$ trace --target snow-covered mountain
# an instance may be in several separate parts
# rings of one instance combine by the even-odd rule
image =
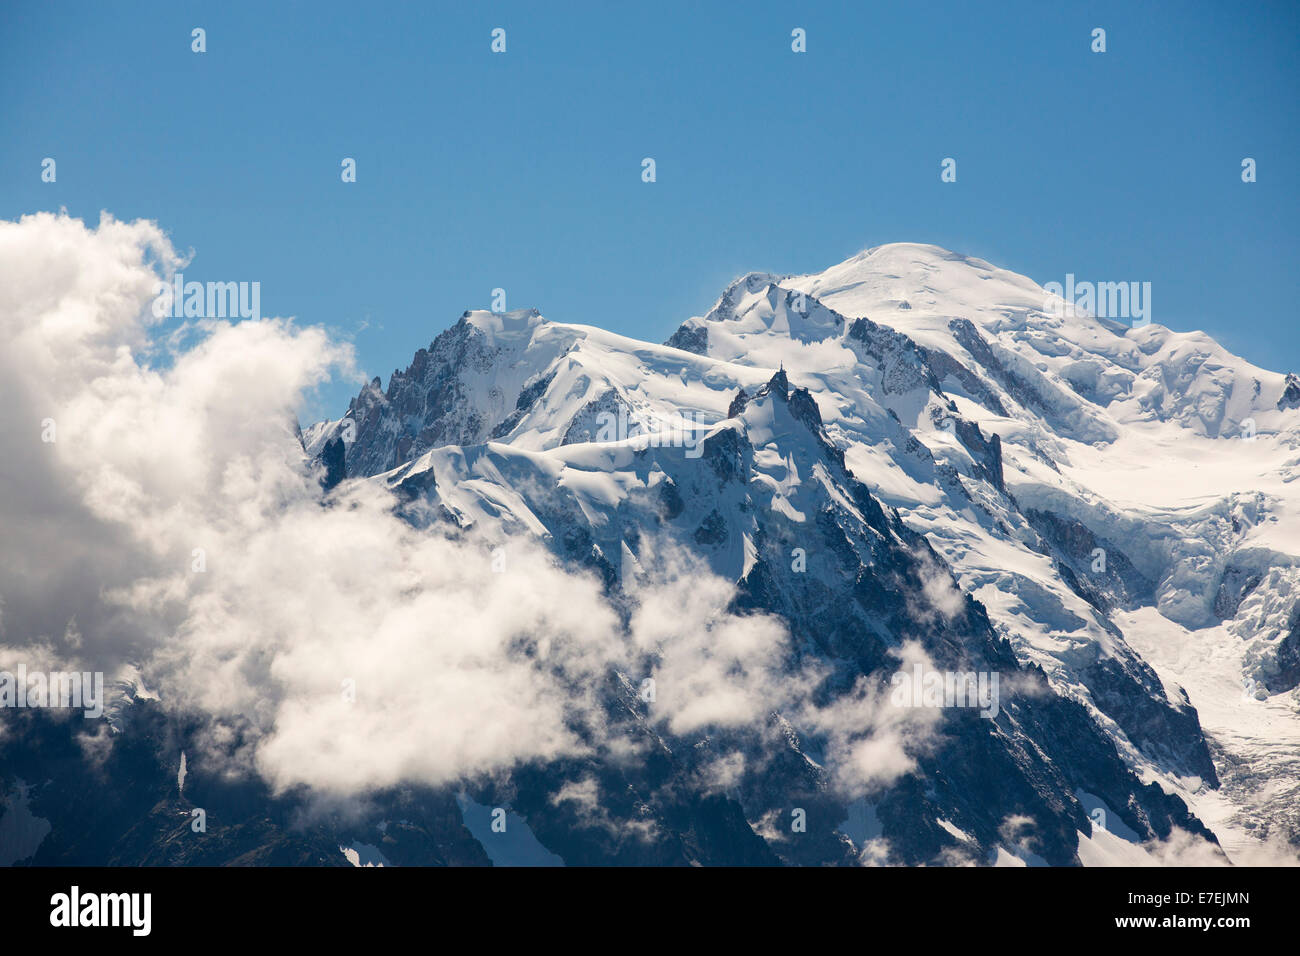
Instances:
[[[345,513],[363,494],[405,536],[445,536],[510,568],[521,542],[540,543],[555,566],[599,582],[597,598],[635,638],[626,657],[568,690],[594,705],[569,719],[584,748],[445,783],[377,787],[347,813],[303,816],[304,792],[230,774],[200,757],[202,721],[179,719],[135,684],[113,718],[121,738],[90,771],[68,722],[32,720],[24,734],[0,739],[7,779],[42,782],[29,812],[25,784],[10,788],[8,820],[33,862],[502,864],[903,864],[1050,865],[1277,859],[1300,848],[1300,502],[1300,378],[1256,368],[1201,334],[1131,326],[1068,308],[1030,279],[930,245],[879,246],[812,276],[752,273],[733,281],[706,315],[689,318],[661,345],[523,312],[467,312],[386,383],[374,377],[341,417],[301,429],[302,463],[289,462],[312,514]],[[895,690],[918,673],[969,676],[993,695],[939,706]],[[175,820],[198,806],[220,823],[204,841],[176,838]],[[517,653],[573,682],[557,649],[523,642]],[[786,643],[759,642],[744,623],[781,627]],[[721,720],[758,696],[765,704],[755,719]],[[174,763],[188,751],[182,786]]]
[[[324,467],[327,488],[349,480],[376,481],[401,492],[413,521],[443,521],[499,541],[519,531],[540,537],[568,562],[599,569],[613,592],[635,587],[648,537],[667,537],[740,586],[749,607],[780,615],[805,642],[804,652],[834,663],[842,683],[881,670],[886,652],[911,638],[954,667],[1042,676],[1061,715],[1027,692],[998,719],[950,731],[952,741],[886,797],[841,811],[870,820],[901,861],[927,862],[946,852],[984,862],[1006,850],[1004,819],[1026,813],[1061,838],[1039,841],[1038,858],[1101,863],[1127,854],[1114,836],[1166,837],[1184,801],[1232,853],[1264,834],[1299,841],[1300,613],[1292,594],[1300,548],[1296,495],[1287,492],[1300,464],[1300,379],[1254,367],[1202,334],[1129,326],[1064,308],[1030,279],[930,245],[879,246],[813,276],[747,275],[735,281],[706,315],[685,321],[664,346],[546,319],[536,312],[468,312],[383,387],[375,378],[340,419],[305,429],[304,449]],[[741,781],[734,796],[749,825],[780,858],[788,851],[766,824],[782,804],[766,781]],[[950,571],[964,596],[938,626],[915,605],[935,605]],[[815,775],[814,748],[792,728],[798,775]],[[1099,805],[1125,823],[1094,833],[1086,818]],[[967,760],[975,753],[1003,765],[997,785]],[[792,554],[806,554],[806,573],[791,574]]]

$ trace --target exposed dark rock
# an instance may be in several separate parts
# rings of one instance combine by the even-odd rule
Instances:
[[[1282,410],[1300,407],[1300,377],[1293,373],[1288,373],[1285,380],[1283,393],[1277,404],[1277,409]]]
[[[1266,685],[1270,695],[1291,691],[1300,685],[1300,605],[1297,606],[1292,616],[1290,628],[1280,641],[1277,648],[1275,661],[1278,669],[1276,674],[1268,678]]]
[[[688,322],[682,324],[664,344],[668,346],[701,355],[707,354],[708,348],[708,331],[707,326]]]

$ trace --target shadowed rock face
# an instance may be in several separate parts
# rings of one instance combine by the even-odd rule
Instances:
[[[668,346],[701,355],[708,353],[708,331],[706,326],[685,323],[665,342]]]
[[[941,391],[938,379],[929,365],[925,351],[917,346],[908,336],[877,324],[865,318],[858,318],[849,326],[848,339],[858,345],[862,351],[880,363],[882,374],[882,389],[887,394],[896,394],[910,391],[918,387],[931,388],[937,393]]]
[[[1141,573],[1121,548],[1110,541],[1098,536],[1078,520],[1051,512],[1028,508],[1022,511],[1033,526],[1047,541],[1061,560],[1069,566],[1080,594],[1105,613],[1115,607],[1130,608],[1152,603],[1156,584]]]
[[[1294,615],[1291,628],[1279,642],[1276,656],[1277,674],[1268,680],[1268,688],[1271,693],[1278,693],[1288,691],[1300,686],[1300,610]]]
[[[1289,372],[1285,380],[1284,391],[1277,404],[1278,410],[1300,408],[1300,376]]]
[[[346,476],[346,448],[343,439],[337,436],[327,440],[322,453],[322,460],[325,470],[325,474],[322,480],[323,489],[327,491],[337,486]]]
[[[378,376],[365,386],[351,403],[344,419],[353,422],[354,434],[346,444],[344,472],[347,477],[366,476],[382,473],[413,459],[432,448],[452,444],[474,444],[505,433],[545,390],[551,379],[545,377],[529,383],[516,395],[475,395],[470,376],[492,377],[503,350],[470,321],[467,312],[456,325],[438,335],[427,349],[420,349],[406,371],[394,370],[385,391]]]
[[[402,819],[403,825],[381,832],[366,824],[304,826],[298,818],[303,804],[292,797],[276,797],[257,779],[230,780],[201,761],[188,760],[183,795],[176,784],[181,753],[196,754],[201,748],[191,737],[200,727],[169,717],[155,701],[138,699],[125,709],[122,729],[100,765],[87,760],[79,741],[80,721],[56,719],[40,711],[24,712],[16,734],[0,744],[0,766],[20,779],[40,779],[44,782],[30,793],[29,810],[50,823],[50,831],[26,865],[163,866],[347,866],[339,845],[361,842],[377,846],[392,862],[426,865],[489,865],[488,857],[463,826],[453,796],[419,787],[378,795],[378,819]],[[196,831],[198,809],[203,810],[203,832]]]
[[[491,362],[490,352],[465,320],[438,336],[427,350],[421,349],[405,372],[394,371],[386,391],[379,392],[377,378],[350,404],[349,415],[357,422],[357,438],[348,452],[349,475],[371,474],[391,469],[433,447],[444,444],[471,444],[481,439],[488,424],[473,408],[466,408],[458,370],[464,366],[482,366]]]

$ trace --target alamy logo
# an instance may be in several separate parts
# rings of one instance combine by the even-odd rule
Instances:
[[[102,672],[28,672],[26,665],[19,665],[16,673],[0,670],[0,708],[71,708],[82,709],[86,718],[97,718],[103,716],[104,700],[103,688],[104,676]]]
[[[1071,317],[1082,314],[1103,318],[1130,320],[1134,329],[1151,323],[1151,282],[1107,282],[1075,281],[1075,276],[1071,273],[1066,276],[1066,283],[1048,282],[1042,287],[1047,294],[1043,311],[1058,317]]]
[[[999,672],[946,672],[933,670],[927,671],[919,664],[915,664],[911,671],[901,670],[892,675],[891,684],[894,688],[891,694],[891,703],[897,707],[924,707],[931,708],[954,707],[979,708],[981,717],[994,719],[1000,711]]]
[[[208,319],[241,317],[247,319],[260,319],[260,282],[186,282],[182,273],[177,272],[170,283],[159,280],[155,285],[155,297],[152,307],[154,318],[203,318]]]
[[[130,927],[136,937],[148,936],[151,931],[151,893],[81,893],[78,886],[73,885],[68,893],[57,893],[51,897],[50,925],[56,927]]]
[[[708,426],[702,415],[688,410],[680,414],[688,425],[677,428],[660,428],[655,422],[648,426],[638,418],[629,414],[627,407],[620,407],[617,413],[605,411],[598,413],[596,420],[597,427],[594,441],[602,443],[623,441],[629,438],[644,435],[648,436],[650,447],[681,447],[686,449],[685,457],[689,459],[700,458],[703,453],[703,438]]]

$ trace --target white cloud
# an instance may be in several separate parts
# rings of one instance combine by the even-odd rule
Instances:
[[[870,794],[889,784],[916,766],[915,758],[931,745],[942,719],[941,709],[926,707],[896,707],[890,701],[889,688],[874,677],[860,677],[851,691],[822,706],[806,706],[801,715],[801,725],[826,737],[826,757],[838,788],[850,799]],[[907,642],[898,650],[899,669],[908,670],[918,665],[927,670],[933,669],[933,664],[918,642]]]

